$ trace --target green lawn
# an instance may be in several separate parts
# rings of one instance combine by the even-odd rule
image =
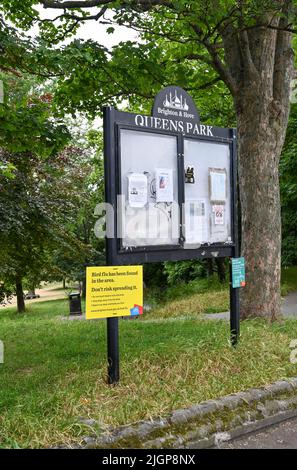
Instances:
[[[169,317],[180,316],[181,312],[185,315],[190,315],[202,313],[213,313],[229,311],[229,291],[228,282],[221,285],[215,277],[210,279],[200,279],[187,283],[181,283],[166,289],[156,289],[148,293],[148,299],[154,307],[152,312],[152,316],[165,318]],[[297,267],[282,268],[282,279],[281,294],[284,296],[293,291],[297,291]]]
[[[96,418],[104,429],[110,425],[117,425],[164,414],[173,409],[187,406],[196,402],[241,390],[249,387],[262,385],[281,378],[297,375],[297,365],[290,364],[290,340],[297,338],[297,320],[269,325],[261,321],[247,321],[242,324],[242,338],[239,346],[234,350],[228,343],[229,334],[227,322],[199,320],[199,316],[179,317],[168,319],[149,314],[138,320],[120,320],[121,382],[117,387],[109,387],[106,383],[106,321],[68,321],[60,318],[68,312],[68,301],[55,301],[32,304],[25,315],[17,315],[14,309],[1,309],[0,314],[0,338],[5,344],[5,363],[0,366],[0,447],[43,447],[80,441],[82,436],[90,434],[91,430],[79,423],[79,416]],[[180,307],[180,314],[184,313]]]
[[[284,296],[291,292],[296,291],[297,291],[297,266],[292,266],[294,267],[283,268],[282,271],[282,295]]]

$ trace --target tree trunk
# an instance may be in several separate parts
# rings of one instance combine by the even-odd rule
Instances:
[[[215,261],[217,268],[219,281],[223,284],[226,280],[226,271],[225,258],[216,258]]]
[[[246,287],[242,290],[241,301],[241,313],[243,318],[254,316],[262,316],[277,319],[280,314],[280,277],[281,255],[281,222],[278,167],[281,148],[280,144],[283,140],[286,128],[284,124],[276,129],[271,125],[269,117],[262,112],[260,108],[269,113],[262,99],[257,96],[257,109],[249,104],[239,116],[238,123],[239,151],[238,155],[239,160],[240,193],[242,216],[242,254],[246,261]]]
[[[67,288],[66,287],[66,279],[67,278],[63,277],[63,289]]]
[[[86,275],[84,275],[82,282],[82,290],[81,294],[82,298],[86,298]]]
[[[238,163],[242,234],[241,245],[241,253],[246,259],[246,286],[241,291],[241,317],[263,317],[274,320],[280,317],[281,231],[281,222],[278,166],[280,155],[285,138],[290,106],[290,86],[293,75],[294,55],[292,49],[292,35],[285,30],[290,22],[291,0],[281,0],[282,16],[268,13],[258,20],[270,26],[235,30],[231,24],[224,32],[225,55],[229,67],[225,71],[226,81],[234,98],[237,118],[238,136]]]
[[[212,277],[214,273],[213,260],[211,258],[207,258],[206,262],[207,276],[208,277]]]
[[[25,304],[23,290],[22,284],[22,280],[21,278],[17,278],[16,281],[16,289],[17,303],[17,307],[18,313],[22,313],[25,312]]]

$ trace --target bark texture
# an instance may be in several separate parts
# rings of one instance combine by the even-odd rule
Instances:
[[[283,16],[259,18],[259,24],[269,24],[269,27],[243,28],[239,30],[230,25],[223,34],[228,77],[232,85],[231,89],[235,101],[238,126],[238,162],[240,197],[242,216],[242,255],[246,260],[246,286],[241,292],[241,318],[260,316],[275,320],[280,316],[281,217],[280,212],[279,177],[278,169],[281,150],[284,142],[290,107],[290,86],[293,75],[293,53],[291,45],[292,35],[286,29],[290,14],[290,2],[283,1]]]
[[[22,280],[21,278],[17,278],[16,281],[16,289],[17,303],[17,307],[18,313],[22,313],[25,312],[25,304],[23,291]]]

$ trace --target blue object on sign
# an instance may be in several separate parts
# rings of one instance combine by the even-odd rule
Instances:
[[[140,314],[139,309],[139,307],[134,307],[130,309],[130,314],[133,316],[138,315]]]

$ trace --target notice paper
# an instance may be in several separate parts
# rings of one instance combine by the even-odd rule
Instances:
[[[171,169],[156,169],[156,202],[173,202],[173,170]]]
[[[208,242],[208,226],[206,214],[206,202],[203,198],[198,200],[187,200],[185,203],[185,239],[186,243],[193,244],[200,244]]]
[[[130,207],[143,207],[147,204],[148,198],[148,185],[147,176],[142,173],[132,173],[128,175],[128,199]]]
[[[213,201],[226,201],[226,182],[227,178],[226,171],[225,169],[210,169],[210,200]]]
[[[214,214],[214,224],[217,225],[224,225],[224,205],[213,205],[212,210],[212,211]]]

